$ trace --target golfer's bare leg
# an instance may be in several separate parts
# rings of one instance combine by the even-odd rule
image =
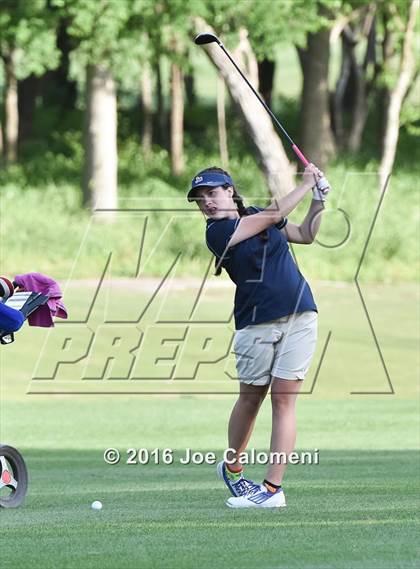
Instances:
[[[233,448],[237,452],[233,456],[228,454],[227,458],[230,460],[238,457],[240,453],[244,451],[247,445],[253,430],[255,420],[261,405],[268,391],[269,385],[265,386],[256,386],[245,384],[240,381],[240,392],[239,397],[232,411],[229,423],[228,432],[228,436],[229,448]],[[237,461],[230,465],[233,469],[241,467],[240,463]]]
[[[285,380],[278,378],[273,378],[271,385],[272,417],[272,430],[270,452],[275,452],[284,453],[288,455],[294,450],[296,439],[296,416],[295,407],[297,396],[301,387],[302,381]],[[283,460],[281,464],[269,464],[266,479],[276,485],[281,485],[283,476],[287,465]]]

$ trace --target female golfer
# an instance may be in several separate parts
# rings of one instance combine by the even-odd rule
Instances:
[[[284,197],[275,199],[265,210],[252,206],[246,208],[229,174],[220,168],[214,167],[203,170],[194,177],[187,199],[196,202],[207,219],[206,238],[207,246],[215,257],[216,275],[224,268],[236,286],[234,307],[235,327],[234,347],[240,392],[230,418],[228,430],[229,456],[218,465],[218,473],[233,495],[226,503],[232,508],[255,507],[279,507],[287,505],[281,484],[286,466],[284,458],[293,451],[296,438],[295,401],[315,351],[317,335],[317,309],[309,286],[300,272],[289,250],[287,242],[305,244],[312,243],[320,225],[323,204],[328,188],[321,191],[316,185],[324,175],[313,163],[305,168],[301,185]],[[271,384],[272,424],[270,456],[279,458],[269,462],[266,477],[261,485],[244,478],[240,456],[245,450],[251,435],[258,412]],[[308,213],[300,225],[289,223],[286,217],[312,189],[313,197]]]

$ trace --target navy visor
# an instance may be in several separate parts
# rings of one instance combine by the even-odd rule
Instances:
[[[234,185],[233,181],[230,176],[217,172],[205,172],[207,173],[202,173],[194,177],[192,181],[191,188],[188,193],[187,200],[190,202],[194,201],[197,188],[202,187],[215,187],[227,185],[232,186]]]

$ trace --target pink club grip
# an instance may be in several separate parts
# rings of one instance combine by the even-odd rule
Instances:
[[[298,157],[301,161],[305,167],[309,164],[309,162],[301,151],[296,144],[293,144],[292,147],[293,150]]]

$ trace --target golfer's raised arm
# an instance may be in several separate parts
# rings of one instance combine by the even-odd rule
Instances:
[[[233,234],[228,244],[229,248],[244,240],[256,235],[270,226],[278,223],[292,211],[312,188],[316,182],[316,177],[319,171],[312,163],[305,168],[303,178],[303,182],[294,190],[282,198],[275,198],[272,204],[259,213],[251,216],[242,217],[235,232]]]
[[[325,208],[322,201],[320,201],[313,199],[311,203],[307,214],[300,225],[289,222],[281,230],[286,237],[288,242],[300,244],[309,244],[313,243],[320,226],[322,215]]]

